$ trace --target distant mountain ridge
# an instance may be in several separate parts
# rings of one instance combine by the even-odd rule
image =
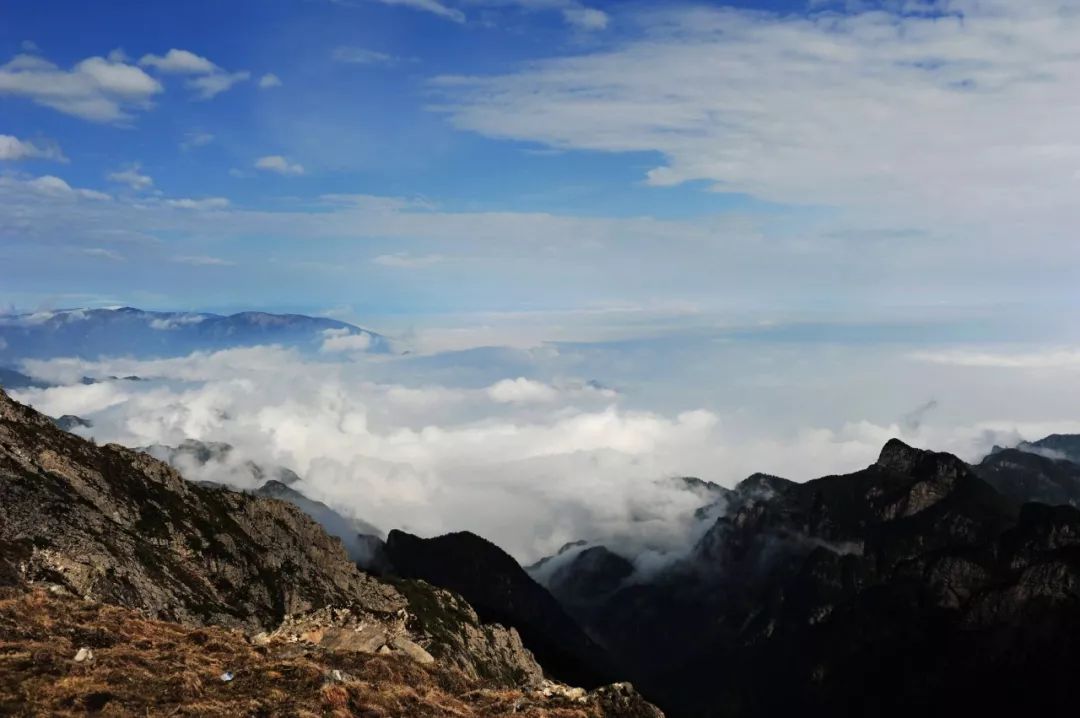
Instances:
[[[94,309],[75,309],[45,312],[0,315],[0,366],[21,360],[71,356],[92,360],[104,356],[127,356],[143,358],[187,355],[195,351],[210,351],[265,344],[278,344],[309,352],[338,351],[383,353],[390,351],[390,341],[380,334],[334,319],[294,314],[248,312],[226,315],[203,312],[155,312],[128,307]]]

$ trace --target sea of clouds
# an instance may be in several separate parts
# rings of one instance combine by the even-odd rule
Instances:
[[[648,363],[633,349],[554,347],[455,352],[432,356],[310,356],[272,345],[153,360],[117,358],[27,361],[22,369],[57,386],[14,392],[15,397],[50,415],[76,414],[94,423],[81,434],[129,446],[177,445],[186,439],[225,442],[236,448],[223,459],[187,469],[188,478],[222,481],[247,490],[258,483],[244,462],[286,466],[303,477],[296,489],[347,516],[365,520],[385,531],[397,527],[426,536],[468,529],[497,542],[525,564],[552,553],[570,540],[600,541],[636,556],[677,556],[702,529],[692,516],[704,498],[670,479],[693,475],[728,487],[757,470],[801,480],[868,466],[891,436],[977,461],[995,443],[1012,444],[1056,431],[1080,431],[1072,362],[1052,366],[1037,356],[963,352],[718,344],[711,354],[650,347]],[[143,381],[108,379],[135,375]]]

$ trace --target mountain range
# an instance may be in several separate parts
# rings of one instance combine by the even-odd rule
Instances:
[[[0,315],[0,366],[13,364],[20,360],[59,357],[95,359],[105,355],[150,358],[186,355],[196,351],[215,351],[228,348],[272,344],[295,348],[307,352],[330,351],[359,351],[381,353],[390,351],[390,341],[380,334],[333,319],[301,315],[246,312],[226,316],[202,312],[156,312],[121,306],[116,308],[80,309]]]

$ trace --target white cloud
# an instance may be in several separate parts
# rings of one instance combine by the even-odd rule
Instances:
[[[1037,370],[1060,368],[1080,370],[1080,348],[1054,348],[1034,352],[1026,351],[982,351],[969,349],[944,350],[915,352],[909,355],[911,359],[923,362],[961,367]]]
[[[20,139],[14,136],[0,134],[0,161],[17,161],[27,159],[45,159],[62,162],[67,162],[67,158],[63,154],[58,145],[54,143],[38,144]]]
[[[393,55],[364,48],[347,46],[341,46],[334,49],[332,57],[336,62],[347,64],[370,65],[395,65],[401,60]]]
[[[385,5],[405,7],[434,14],[452,21],[460,23],[466,22],[464,13],[457,9],[448,6],[438,0],[373,0]]]
[[[188,80],[186,84],[190,89],[194,90],[196,98],[202,100],[208,100],[228,90],[236,84],[248,80],[251,76],[250,72],[246,71],[222,72],[205,75]]]
[[[179,146],[186,151],[197,147],[201,147],[210,144],[216,138],[213,134],[205,132],[189,132],[185,134],[184,139]]]
[[[511,7],[529,11],[558,11],[562,16],[565,22],[578,30],[593,31],[603,30],[608,26],[610,19],[607,13],[594,8],[590,8],[575,0],[467,0],[470,4],[495,7]]]
[[[94,247],[81,250],[82,254],[91,257],[109,260],[115,262],[125,261],[124,256],[115,251],[103,248]]]
[[[320,348],[321,353],[363,352],[370,348],[372,338],[367,334],[361,333],[355,334],[345,327],[341,329],[328,329],[323,331],[324,338]]]
[[[0,95],[12,95],[25,97],[38,104],[92,121],[112,122],[130,119],[132,111],[149,109],[152,105],[152,98],[163,90],[161,84],[138,67],[116,58],[91,57],[78,62],[68,71],[42,58],[23,54],[0,66]]]
[[[607,14],[600,10],[591,8],[581,7],[570,7],[563,10],[563,16],[567,23],[583,30],[593,31],[602,30],[608,26],[610,18]]]
[[[180,255],[171,257],[171,261],[176,263],[202,267],[207,266],[234,266],[235,263],[221,258],[203,255]]]
[[[676,489],[665,477],[691,475],[729,485],[757,470],[801,480],[870,465],[888,438],[898,436],[918,446],[953,451],[968,461],[980,457],[994,443],[1007,443],[1080,428],[1073,417],[1078,392],[1058,377],[1035,373],[1001,385],[1004,402],[986,396],[984,381],[976,382],[950,403],[984,402],[976,413],[1035,411],[1032,419],[948,421],[942,413],[914,424],[903,420],[849,421],[822,418],[791,428],[774,416],[750,416],[773,393],[755,372],[727,385],[750,384],[743,410],[647,409],[624,406],[570,382],[551,381],[532,374],[498,379],[499,366],[485,365],[495,381],[477,386],[466,356],[443,356],[437,366],[405,357],[368,358],[356,353],[341,361],[303,359],[296,351],[261,347],[158,360],[108,359],[92,362],[69,359],[26,362],[24,371],[41,378],[74,386],[22,392],[16,396],[55,416],[71,412],[93,420],[96,439],[138,446],[156,443],[177,444],[186,438],[228,442],[237,447],[238,459],[287,465],[304,477],[299,489],[345,513],[367,519],[386,529],[399,527],[429,535],[468,528],[495,541],[523,560],[536,559],[570,540],[587,539],[673,550],[686,543],[700,497]],[[887,373],[889,381],[882,385],[883,364],[849,356],[839,368],[834,348],[822,353],[819,365],[802,366],[807,348],[797,347],[794,362],[778,357],[776,370],[785,383],[775,391],[781,407],[807,406],[818,412],[851,413],[853,408],[836,404],[865,393],[879,407],[892,386],[902,402],[936,376]],[[148,381],[79,385],[79,378],[136,375]],[[836,392],[841,384],[817,385],[823,368],[856,385]],[[968,370],[960,367],[941,377],[944,384],[955,387]],[[603,358],[605,367],[633,361],[629,355]],[[754,365],[764,358],[760,346],[746,350]],[[723,351],[701,358],[711,365],[727,354]],[[229,467],[209,467],[204,479]],[[338,330],[323,338],[347,338]],[[713,375],[731,377],[728,366]],[[825,394],[836,401],[812,401]]]
[[[206,58],[189,51],[173,48],[163,56],[148,54],[140,59],[139,65],[155,68],[160,73],[187,75],[192,76],[184,84],[194,92],[195,97],[200,100],[208,100],[228,90],[236,84],[250,79],[251,73],[247,71],[230,72],[218,66]],[[274,75],[265,75],[260,81],[260,87],[273,86],[262,83],[278,81]]]
[[[669,305],[684,305],[721,313],[719,321],[802,313],[807,295],[817,297],[826,313],[871,314],[890,306],[974,307],[989,304],[1072,301],[1075,281],[1068,269],[1080,262],[1080,247],[1071,233],[1053,233],[1035,220],[1017,243],[1017,228],[1004,222],[988,227],[890,232],[888,223],[861,223],[819,212],[732,212],[687,218],[621,217],[509,211],[450,211],[410,197],[328,196],[316,200],[284,202],[258,209],[230,206],[225,198],[118,197],[113,203],[69,202],[70,195],[44,193],[19,176],[0,176],[0,242],[41,257],[49,243],[66,244],[74,236],[86,237],[88,246],[104,246],[101,233],[117,229],[178,241],[215,242],[226,248],[248,276],[266,261],[295,277],[288,290],[297,302],[313,291],[345,296],[349,284],[361,280],[375,292],[405,292],[396,282],[414,282],[419,311],[446,312],[545,308],[555,301],[568,310],[655,304],[659,296]],[[432,255],[447,258],[437,271],[391,269],[372,263],[374,256],[394,257],[390,264],[424,263]],[[517,330],[505,323],[489,333],[485,323],[472,322],[468,342]],[[315,264],[289,247],[316,240],[324,253]],[[251,282],[252,301],[282,301],[264,282]],[[265,256],[241,237],[261,237],[280,249]],[[536,341],[542,327],[528,326],[512,341]],[[662,331],[664,324],[653,315],[648,332]],[[1074,203],[1071,219],[1080,224],[1080,204]],[[644,322],[630,313],[625,321]]]
[[[521,377],[514,379],[505,379],[491,386],[486,390],[491,399],[497,403],[514,404],[547,403],[553,402],[559,398],[558,390],[547,384]]]
[[[373,258],[372,262],[378,265],[389,267],[409,269],[426,267],[441,263],[445,260],[444,256],[436,254],[414,255],[403,252],[399,253],[379,255]]]
[[[270,73],[266,73],[259,78],[258,85],[259,89],[267,89],[281,86],[282,82],[276,74]]]
[[[30,180],[27,184],[36,191],[42,194],[59,198],[69,198],[76,197],[94,200],[106,200],[111,199],[109,195],[94,190],[74,188],[61,178],[50,175],[46,175]]]
[[[279,155],[263,156],[256,160],[253,166],[257,169],[284,175],[300,175],[304,174],[304,170],[303,166],[297,163],[291,163],[284,157]]]
[[[1073,213],[1080,160],[1080,105],[1073,82],[1080,69],[1080,55],[1058,52],[1080,33],[1080,17],[1065,0],[970,2],[958,0],[941,5],[949,13],[925,14],[873,10],[849,14],[821,11],[806,15],[681,6],[641,10],[627,17],[640,31],[602,49],[531,63],[508,75],[442,78],[443,108],[456,126],[494,137],[532,141],[555,148],[626,152],[660,152],[665,161],[648,172],[647,181],[657,187],[704,179],[718,189],[785,203],[830,205],[933,226],[940,220],[994,223],[1000,219],[1054,221],[1062,232],[1062,215]]]
[[[140,165],[136,164],[126,169],[109,173],[106,178],[113,182],[126,185],[136,191],[140,191],[148,189],[153,186],[153,180],[150,176],[143,174],[140,170]]]
[[[81,384],[47,389],[34,393],[34,406],[47,415],[60,416],[64,414],[85,415],[104,410],[123,403],[130,397],[122,391],[118,391],[113,385],[100,383],[85,385]],[[62,407],[67,407],[65,412],[51,413]]]
[[[139,66],[152,67],[163,73],[182,74],[209,74],[218,71],[217,66],[206,58],[195,54],[189,51],[174,48],[169,50],[164,56],[149,54],[143,56],[139,61]]]
[[[181,209],[192,210],[223,210],[229,208],[230,204],[229,199],[218,197],[196,199],[188,198],[180,198],[168,199],[163,202],[167,206]]]
[[[183,327],[201,323],[206,317],[200,314],[181,314],[181,315],[160,319],[153,319],[150,323],[150,328],[161,331],[171,331]]]

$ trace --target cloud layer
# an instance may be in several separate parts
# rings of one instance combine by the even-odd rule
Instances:
[[[679,487],[670,477],[693,475],[729,486],[757,470],[802,479],[865,467],[892,436],[976,460],[995,443],[1007,444],[1080,428],[1074,410],[1077,392],[1061,384],[1061,373],[1030,375],[1014,368],[982,367],[985,375],[914,359],[877,357],[804,347],[792,352],[802,364],[763,347],[747,349],[735,364],[727,349],[702,357],[712,373],[700,375],[684,359],[663,360],[679,378],[666,378],[616,344],[591,359],[571,349],[440,355],[425,358],[357,355],[344,343],[315,359],[270,346],[159,360],[27,361],[26,371],[65,386],[20,392],[17,397],[52,415],[71,413],[92,419],[95,438],[129,445],[178,444],[186,438],[227,442],[237,447],[228,465],[207,467],[197,478],[225,480],[249,489],[255,479],[239,468],[245,460],[288,466],[304,478],[298,489],[343,513],[386,528],[401,527],[427,535],[467,528],[493,539],[524,561],[533,560],[574,539],[599,540],[655,558],[681,550],[698,527],[691,517],[702,498]],[[668,407],[637,387],[636,376],[652,376],[662,393],[683,385],[683,399]],[[566,372],[571,366],[585,372],[603,366],[628,390],[618,392]],[[749,387],[748,395],[723,398],[706,390],[709,381]],[[984,395],[991,382],[1005,395],[996,403]],[[931,391],[936,397],[912,407],[905,402]],[[106,377],[131,375],[145,381],[113,381]],[[769,355],[778,365],[773,371],[759,363]],[[354,338],[338,333],[325,338],[330,343]],[[100,383],[82,385],[83,375],[102,378]],[[786,404],[789,416],[781,420],[778,413]]]
[[[1064,0],[1002,1],[949,0],[931,3],[854,3],[854,13],[836,12],[827,3],[808,16],[680,5],[627,13],[637,31],[604,48],[530,63],[516,72],[486,76],[446,76],[437,81],[444,109],[456,126],[498,138],[526,140],[561,149],[659,153],[664,159],[644,177],[654,187],[702,180],[721,191],[744,193],[776,202],[884,210],[895,216],[975,221],[1062,212],[1075,217],[1074,196],[1080,170],[1080,101],[1073,90],[1080,55],[1070,49],[1080,28],[1080,15]]]

